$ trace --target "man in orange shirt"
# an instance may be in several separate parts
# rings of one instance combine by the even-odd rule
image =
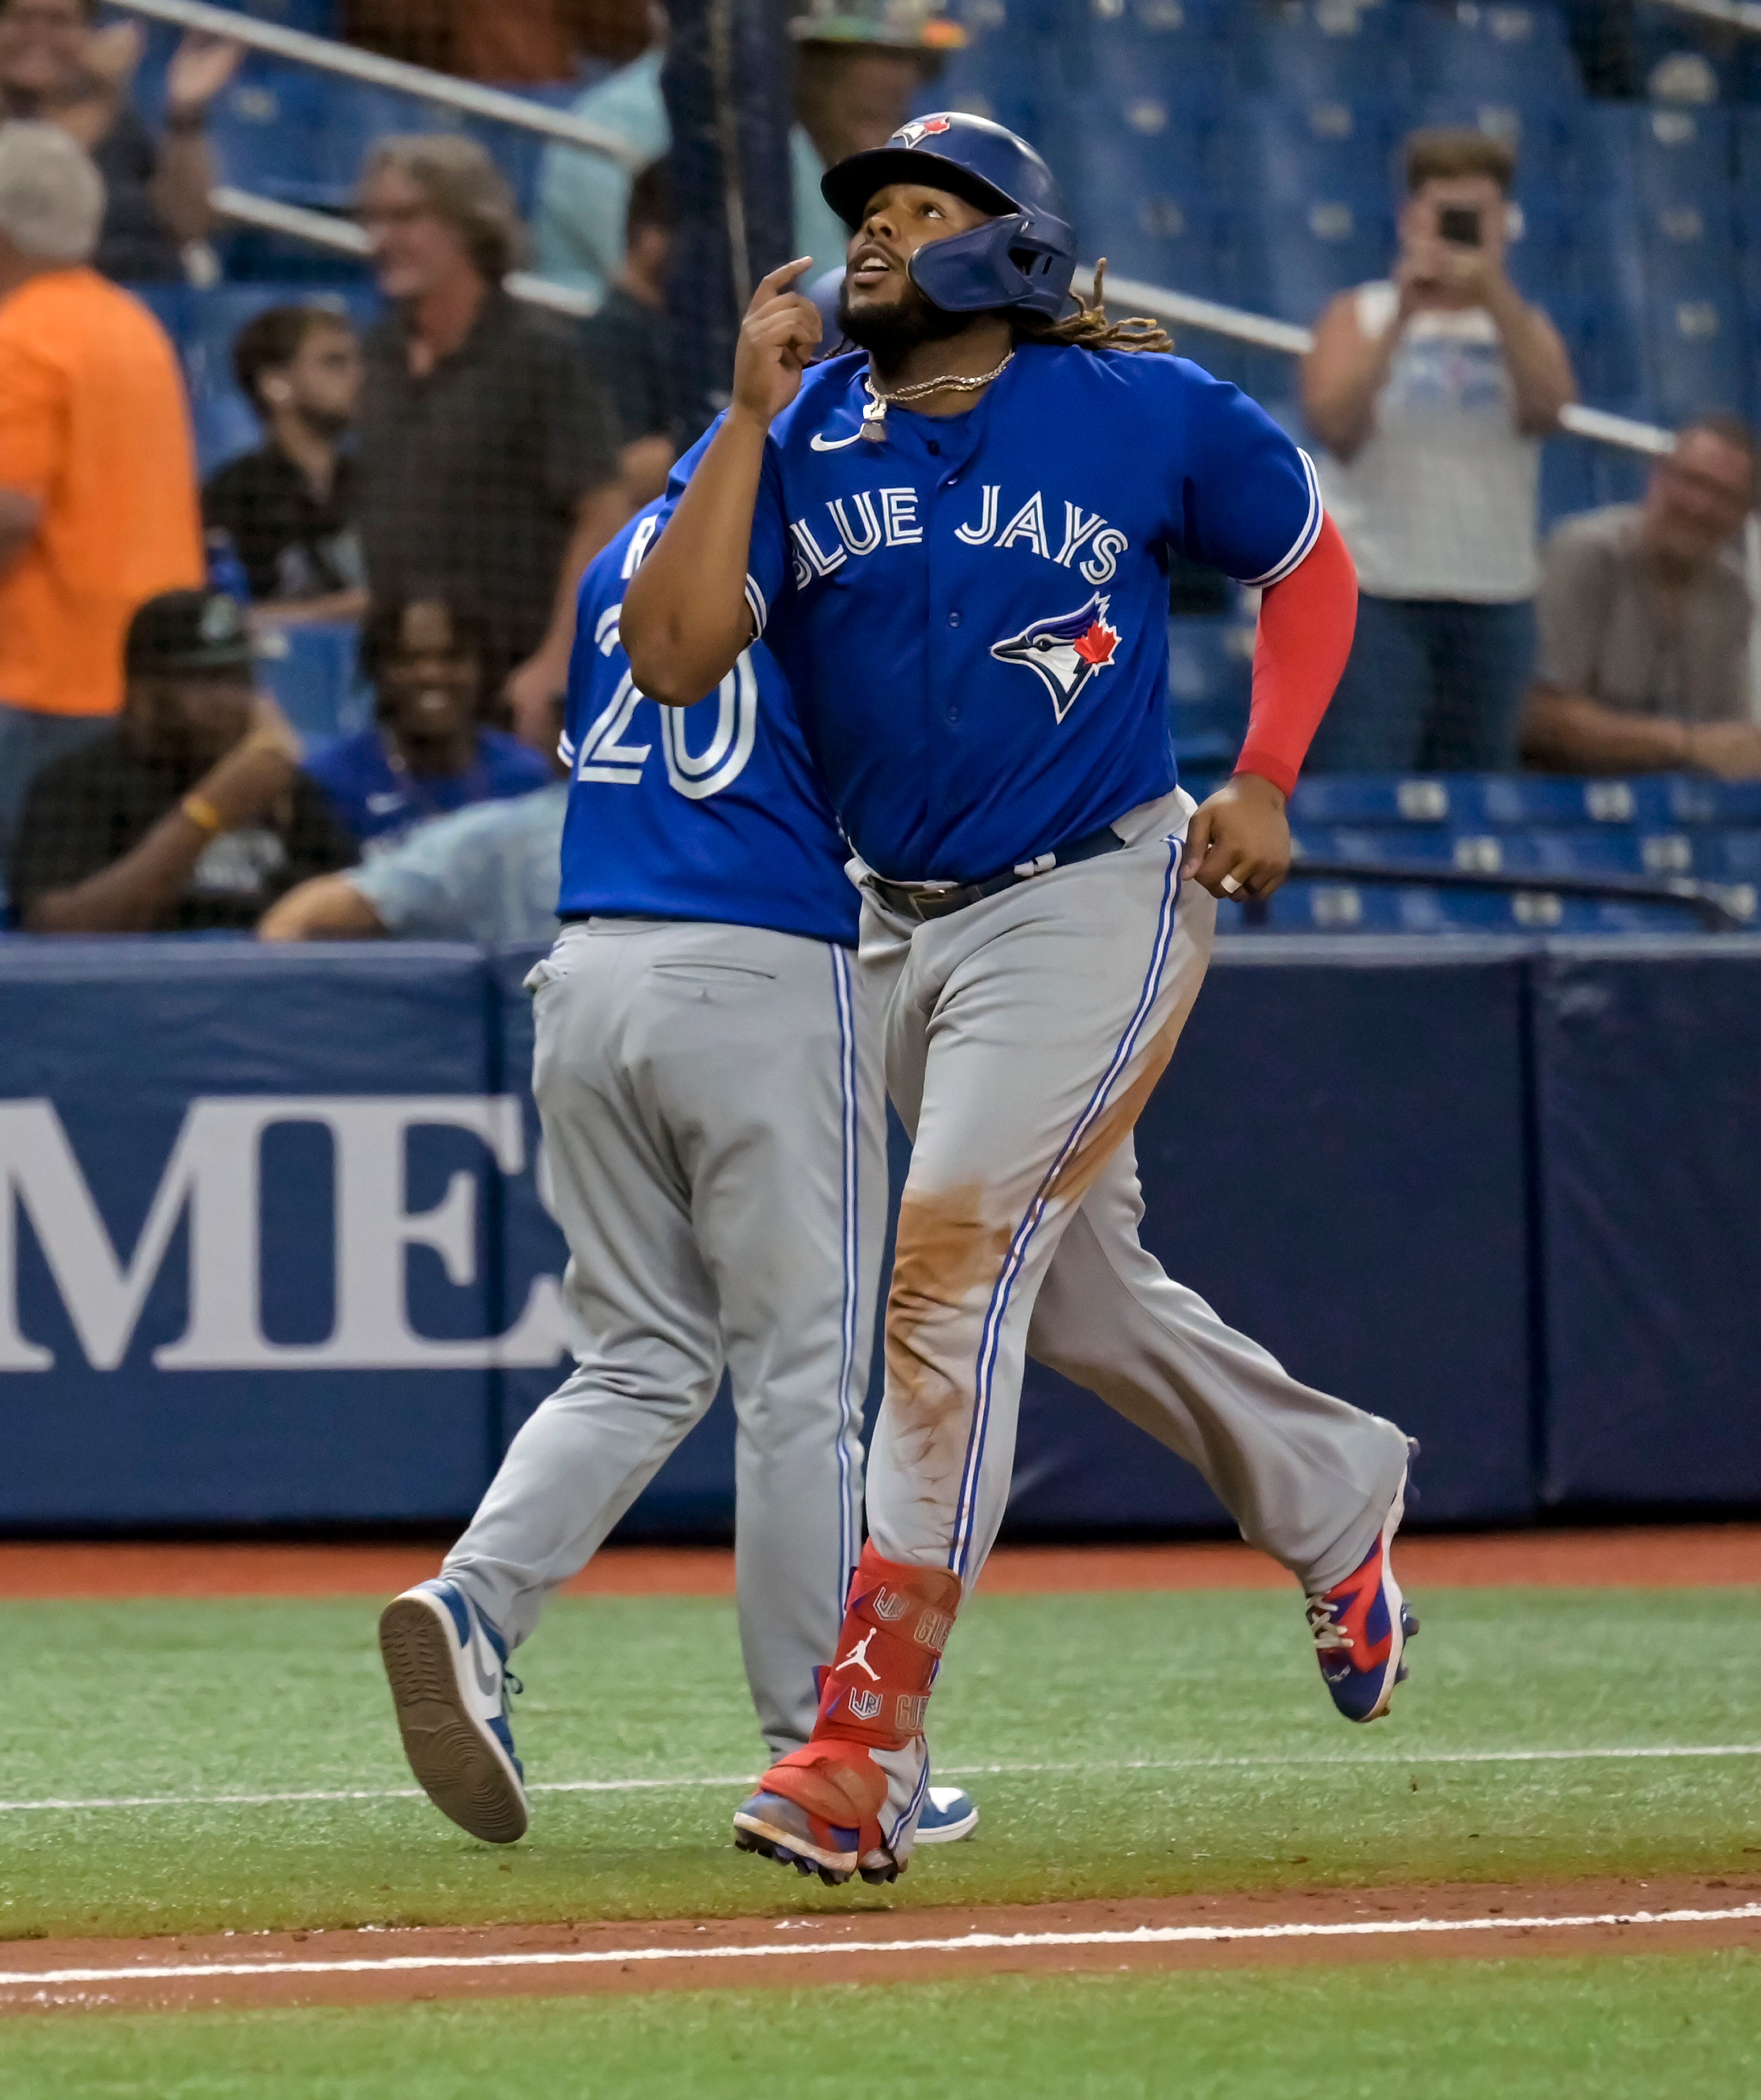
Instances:
[[[192,440],[177,356],[162,329],[143,306],[86,267],[104,210],[103,180],[84,151],[57,126],[17,121],[0,128],[0,867],[4,865],[24,789],[39,766],[105,727],[121,704],[123,638],[135,609],[156,594],[202,583],[204,562]]]

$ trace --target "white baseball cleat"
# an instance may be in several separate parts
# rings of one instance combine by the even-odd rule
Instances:
[[[916,1843],[929,1845],[952,1843],[969,1837],[977,1827],[980,1812],[969,1794],[958,1788],[931,1786],[928,1789],[916,1831]]]
[[[508,1721],[509,1696],[519,1685],[508,1670],[506,1643],[454,1582],[435,1578],[405,1592],[386,1606],[379,1620],[380,1645],[406,1755],[414,1776],[438,1808],[470,1835],[492,1843],[511,1843],[524,1835],[529,1821],[523,1772]]]

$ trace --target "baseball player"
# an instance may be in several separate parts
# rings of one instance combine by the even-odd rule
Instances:
[[[1289,864],[1284,802],[1350,647],[1356,579],[1304,456],[1253,403],[1169,352],[1160,331],[1069,298],[1076,244],[1050,173],[1025,142],[983,119],[942,114],[830,170],[824,193],[853,230],[840,322],[861,351],[807,367],[821,324],[791,265],[762,284],[743,326],[730,410],[677,470],[668,522],[625,594],[621,633],[642,689],[673,706],[695,702],[761,633],[788,673],[806,739],[854,854],[863,893],[860,973],[882,1015],[888,1087],[914,1139],[885,1318],[885,1395],[869,1460],[868,1533],[809,1744],[778,1761],[735,1818],[737,1842],[832,1878],[889,1878],[908,1858],[928,1769],[922,1727],[942,1646],[994,1539],[1008,1490],[1024,1352],[1069,1370],[1201,1467],[1248,1537],[1300,1578],[1324,1679],[1343,1714],[1365,1721],[1387,1711],[1411,1630],[1389,1562],[1404,1504],[1409,1442],[1395,1426],[1302,1387],[1164,1274],[1141,1248],[1132,1126],[1170,1056],[1207,965],[1217,893],[1268,893]],[[1250,730],[1233,779],[1198,810],[1177,786],[1165,710],[1167,562],[1176,549],[1263,591]]]
[[[531,1635],[548,1593],[582,1567],[730,1376],[738,1419],[736,1577],[742,1651],[764,1738],[773,1757],[804,1745],[815,1716],[815,1670],[830,1657],[860,1542],[861,1415],[869,1367],[887,1189],[878,1029],[863,1018],[870,993],[852,961],[859,900],[841,869],[846,852],[807,758],[786,684],[761,646],[740,653],[712,695],[689,711],[659,710],[634,687],[617,631],[624,585],[656,527],[653,505],[597,557],[583,579],[561,754],[572,774],[562,847],[561,938],[527,981],[536,999],[535,1082],[553,1202],[572,1251],[564,1290],[578,1327],[578,1368],[519,1431],[471,1524],[433,1579],[393,1601],[381,1618],[382,1650],[410,1765],[437,1807],[477,1838],[511,1842],[527,1829],[528,1802],[507,1714],[510,1653]],[[920,1839],[956,1840],[973,1829],[978,1811],[960,1789],[934,1788]]]

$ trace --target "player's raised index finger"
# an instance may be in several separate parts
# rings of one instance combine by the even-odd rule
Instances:
[[[801,257],[782,266],[765,276],[756,289],[748,310],[749,314],[755,313],[795,284],[812,263],[812,257]]]

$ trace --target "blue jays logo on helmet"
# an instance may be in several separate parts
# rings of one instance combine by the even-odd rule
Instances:
[[[993,644],[990,654],[1001,662],[1026,665],[1040,677],[1052,695],[1056,720],[1061,724],[1083,690],[1097,674],[1111,666],[1121,634],[1106,621],[1110,598],[1097,593],[1075,612],[1035,622],[1017,634]]]

